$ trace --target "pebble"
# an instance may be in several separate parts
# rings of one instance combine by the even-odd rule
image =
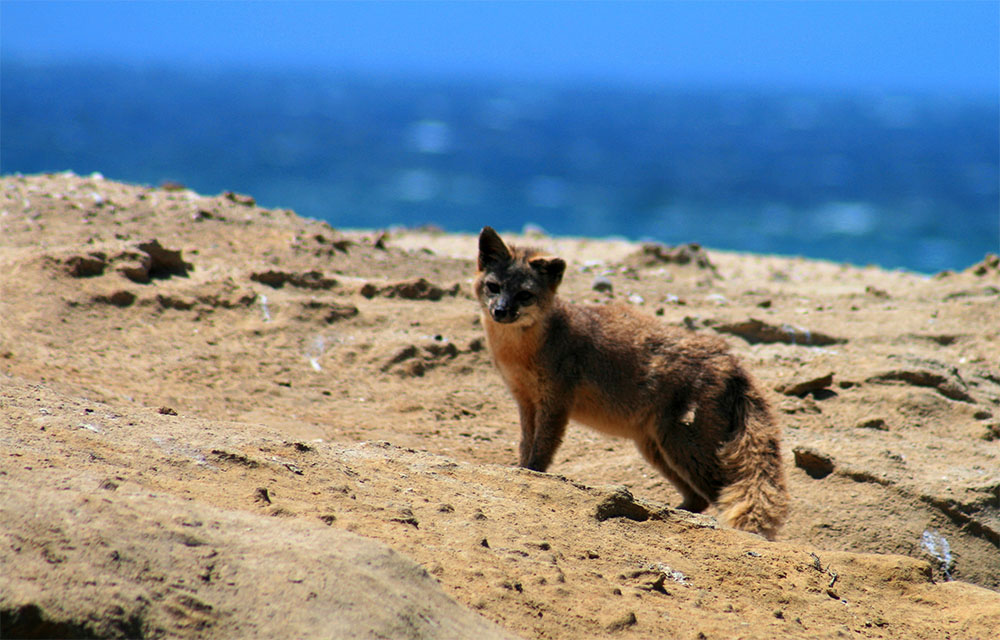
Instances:
[[[612,293],[613,291],[613,285],[610,279],[604,276],[598,276],[593,279],[592,284],[592,289],[599,292]]]
[[[820,479],[824,478],[833,472],[835,465],[833,460],[826,454],[804,447],[795,447],[793,450],[795,465],[803,470],[809,475],[815,479]]]

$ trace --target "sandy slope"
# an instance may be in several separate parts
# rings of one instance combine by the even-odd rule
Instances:
[[[1000,273],[995,260],[934,277],[794,259],[644,248],[623,242],[530,238],[572,261],[562,292],[574,301],[628,300],[669,323],[724,335],[766,386],[783,426],[793,502],[792,518],[775,544],[667,509],[678,496],[626,443],[573,427],[549,475],[515,469],[516,410],[488,360],[469,287],[475,238],[413,231],[344,233],[285,211],[265,211],[238,194],[210,197],[66,175],[3,178],[0,184],[0,475],[7,500],[0,511],[0,606],[5,627],[59,634],[208,637],[269,636],[279,627],[302,636],[356,633],[357,637],[456,637],[511,633],[525,637],[798,637],[987,638],[1000,628]],[[611,294],[591,289],[598,276],[611,281]]]

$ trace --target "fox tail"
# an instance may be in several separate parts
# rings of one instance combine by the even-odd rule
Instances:
[[[787,517],[789,500],[781,457],[779,432],[765,400],[744,378],[741,392],[732,397],[731,413],[733,438],[725,444],[720,452],[721,461],[732,481],[721,492],[717,501],[724,521],[734,528],[757,533],[772,540]]]

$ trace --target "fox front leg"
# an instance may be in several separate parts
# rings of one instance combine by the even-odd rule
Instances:
[[[534,411],[534,419],[528,428],[522,420],[522,439],[520,447],[521,458],[520,466],[533,470],[544,472],[550,465],[556,451],[561,444],[565,433],[568,421],[568,410],[560,408],[554,410],[539,408]]]
[[[534,444],[535,424],[535,405],[529,400],[519,400],[518,404],[521,428],[521,438],[519,446],[519,466],[528,468]]]

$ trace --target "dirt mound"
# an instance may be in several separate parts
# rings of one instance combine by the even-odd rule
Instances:
[[[6,569],[0,579],[0,607],[4,637],[50,637],[155,638],[159,637],[322,638],[419,637],[450,638],[509,638],[514,637],[450,599],[422,567],[378,542],[312,520],[282,520],[188,501],[107,479],[97,484],[76,474],[22,470],[5,478],[6,498],[0,506],[0,561]]]
[[[783,430],[793,511],[775,543],[667,507],[679,498],[627,443],[572,426],[549,475],[516,469],[517,411],[488,358],[468,284],[474,271],[475,238],[416,231],[347,234],[234,194],[214,196],[122,184],[100,178],[60,174],[0,179],[0,469],[7,497],[0,507],[2,635],[160,637],[305,636],[463,637],[501,633],[486,621],[522,637],[741,637],[988,638],[1000,627],[1000,379],[999,276],[991,256],[973,269],[933,277],[793,259],[689,249],[679,254],[622,243],[532,237],[530,242],[569,260],[562,293],[579,302],[625,301],[676,326],[725,336],[767,390]],[[593,291],[595,276],[610,286]]]

